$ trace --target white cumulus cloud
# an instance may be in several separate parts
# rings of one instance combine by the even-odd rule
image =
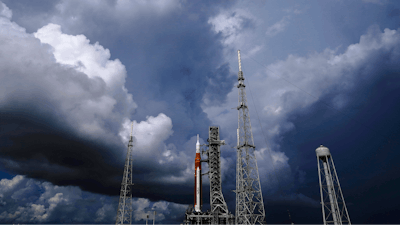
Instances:
[[[141,122],[133,121],[133,127],[132,125],[132,121],[126,119],[123,124],[123,128],[119,134],[126,144],[128,143],[129,139],[128,139],[131,133],[131,129],[133,129],[132,135],[134,136],[135,140],[135,148],[137,152],[140,156],[151,157],[156,154],[160,154],[163,149],[165,139],[166,140],[173,134],[172,125],[172,121],[169,117],[162,113],[160,113],[157,117],[148,116],[146,121],[139,121]],[[171,153],[167,153],[169,157]]]
[[[123,121],[131,115],[137,107],[124,85],[125,84],[126,70],[119,60],[109,60],[110,56],[109,50],[105,49],[97,43],[93,45],[82,35],[75,36],[63,34],[58,25],[50,24],[40,29],[33,35],[26,33],[24,29],[2,16],[0,23],[1,28],[0,39],[0,47],[3,53],[0,57],[1,73],[0,107],[5,107],[10,104],[15,105],[16,102],[26,102],[26,106],[30,105],[43,111],[47,111],[73,127],[78,133],[95,138],[116,137]]]
[[[12,17],[12,12],[4,3],[0,2],[0,17],[4,17],[8,19],[11,19]]]
[[[72,117],[80,131],[92,135],[102,135],[104,127],[104,120],[117,119],[120,123],[122,119],[128,117],[130,113],[137,107],[124,85],[125,84],[126,72],[125,68],[118,59],[110,60],[110,51],[104,48],[98,43],[91,45],[89,40],[83,35],[72,35],[62,34],[60,25],[50,24],[36,31],[33,35],[41,41],[41,43],[48,44],[52,47],[53,53],[57,63],[70,66],[70,68],[83,73],[89,77],[89,79],[100,80],[105,81],[104,94],[93,99],[80,99],[76,94],[76,86],[67,88],[64,93],[76,101],[64,101],[61,106],[63,111],[66,111]],[[117,111],[116,109],[122,109]]]
[[[72,186],[65,187],[54,185],[48,182],[42,182],[19,175],[11,179],[2,179],[0,182],[0,195],[2,200],[8,204],[6,209],[4,205],[0,205],[0,222],[5,223],[88,223],[94,219],[96,223],[100,223],[107,224],[115,222],[119,196],[114,197],[104,196],[83,191],[80,188]],[[152,215],[154,209],[157,211],[156,221],[162,221],[166,219],[172,219],[177,216],[173,213],[183,214],[188,205],[178,204],[164,201],[152,202],[147,199],[141,198],[133,198],[133,209],[134,221],[144,221],[147,214]],[[24,196],[31,199],[28,201],[21,201],[21,198],[12,198],[16,195],[21,195],[21,193],[17,194],[22,188]]]

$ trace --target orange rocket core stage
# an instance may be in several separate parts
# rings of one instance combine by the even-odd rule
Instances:
[[[195,162],[194,178],[194,205],[196,205],[197,204],[196,199],[197,181],[196,183],[197,176],[196,172],[198,167],[200,171],[200,207],[202,204],[202,184],[201,167],[201,158],[200,153],[196,153]]]

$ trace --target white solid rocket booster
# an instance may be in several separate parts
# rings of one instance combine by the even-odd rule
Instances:
[[[200,170],[197,166],[196,174],[197,172],[196,181],[196,201],[195,210],[196,212],[200,212],[200,175],[201,177],[200,172]]]

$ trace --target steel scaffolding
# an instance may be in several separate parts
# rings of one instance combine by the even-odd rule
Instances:
[[[237,143],[236,189],[235,191],[236,195],[236,224],[264,224],[265,213],[261,187],[256,157],[254,153],[255,149],[251,126],[250,117],[248,108],[243,73],[241,67],[240,49],[238,52],[239,69],[238,76],[238,83],[237,88],[239,89],[238,116]]]

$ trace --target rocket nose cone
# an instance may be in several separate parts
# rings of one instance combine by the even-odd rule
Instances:
[[[197,134],[197,138],[196,149],[196,153],[200,153],[200,147],[199,138],[199,134]]]
[[[196,146],[200,146],[199,139],[199,135],[197,135],[197,139]]]

